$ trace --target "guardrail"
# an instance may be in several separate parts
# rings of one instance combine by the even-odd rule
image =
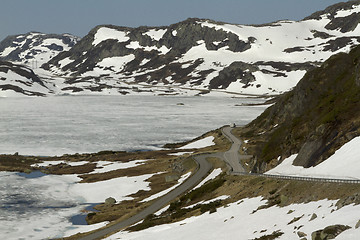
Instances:
[[[257,176],[262,177],[280,179],[291,180],[304,181],[317,182],[336,183],[358,184],[360,184],[360,180],[356,179],[344,179],[326,178],[306,177],[295,176],[283,175],[262,174],[258,173],[246,173],[236,172],[232,172],[233,175],[253,176]]]

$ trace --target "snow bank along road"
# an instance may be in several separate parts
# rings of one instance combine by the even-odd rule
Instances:
[[[247,173],[244,169],[240,162],[241,159],[250,157],[252,156],[246,155],[240,155],[238,152],[243,142],[240,140],[231,133],[232,128],[228,127],[224,127],[222,130],[223,134],[233,143],[231,149],[224,154],[224,158],[230,169],[230,174],[235,175],[248,175],[265,177],[270,178],[285,179],[289,180],[306,181],[320,182],[339,183],[343,183],[360,184],[360,180],[356,179],[340,179],[332,178],[310,177],[293,176],[283,175],[264,174],[258,173]]]

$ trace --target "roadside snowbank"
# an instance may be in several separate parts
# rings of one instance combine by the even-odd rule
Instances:
[[[293,155],[283,161],[281,164],[267,172],[265,174],[282,175],[290,175],[294,176],[315,177],[327,178],[346,179],[360,179],[360,147],[360,137],[356,137],[349,142],[344,145],[337,151],[325,161],[314,167],[306,168],[299,166],[294,166],[293,163],[297,155]]]

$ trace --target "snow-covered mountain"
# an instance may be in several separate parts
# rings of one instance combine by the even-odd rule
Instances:
[[[62,51],[68,51],[72,47],[78,42],[79,38],[76,37],[69,34],[47,34],[35,32],[28,32],[30,33],[18,35],[9,36],[0,42],[0,59],[13,62],[20,64],[25,64],[32,68],[38,68],[44,63],[48,62],[52,58]]]
[[[230,24],[201,19],[191,19],[165,27],[148,27],[130,28],[107,25],[98,26],[68,51],[62,52],[42,66],[53,73],[66,78],[61,87],[63,92],[107,92],[111,91],[124,94],[133,92],[133,84],[145,85],[147,90],[157,87],[175,87],[169,91],[175,93],[179,89],[190,89],[209,90],[220,89],[224,91],[248,94],[278,94],[289,90],[295,86],[308,70],[318,66],[332,55],[341,52],[349,52],[350,48],[360,43],[360,1],[352,1],[332,6],[301,21],[280,21],[264,25],[252,26]]]
[[[22,65],[19,65],[4,61],[0,61],[0,97],[24,96],[43,96],[55,93],[51,90],[55,86],[41,80],[31,69]]]

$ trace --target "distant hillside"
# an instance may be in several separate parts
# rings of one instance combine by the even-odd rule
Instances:
[[[275,166],[291,155],[299,153],[294,161],[295,165],[307,167],[315,166],[325,160],[347,142],[360,135],[360,45],[352,50],[349,54],[341,53],[332,57],[321,66],[308,72],[294,89],[280,97],[275,105],[271,106],[260,116],[238,134],[250,140],[248,144],[248,152],[256,156],[251,164],[253,171],[262,172]]]
[[[46,34],[34,32],[28,32],[30,33],[11,36],[9,36],[0,42],[0,60],[4,60],[13,62],[18,63],[25,64],[33,68],[40,67],[43,63],[47,62],[52,58],[62,51],[66,51],[75,45],[79,38],[68,34]]]
[[[0,61],[0,97],[27,96],[43,96],[54,93],[50,89],[51,85],[47,83],[42,81],[32,70],[24,66],[15,64],[8,62],[4,61]]]
[[[219,89],[224,91],[249,94],[280,94],[293,88],[304,75],[306,71],[318,66],[332,55],[341,52],[348,52],[352,46],[360,43],[360,28],[358,24],[360,20],[360,1],[351,1],[334,5],[321,12],[316,13],[301,21],[281,21],[269,24],[254,26],[239,25],[223,23],[204,19],[190,19],[173,25],[161,27],[147,27],[131,28],[106,25],[94,28],[70,50],[62,52],[47,63],[43,67],[55,74],[68,77],[63,86],[65,92],[82,92],[91,89],[100,92],[104,90],[113,89],[124,94],[133,92],[131,84],[143,84],[153,87],[174,86],[184,88],[207,90]]]

